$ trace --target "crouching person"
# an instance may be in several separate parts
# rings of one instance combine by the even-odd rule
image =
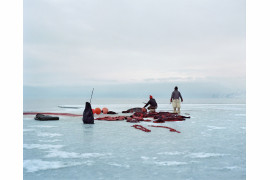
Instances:
[[[155,99],[150,95],[149,97],[149,101],[145,104],[144,108],[148,106],[149,105],[150,105],[147,109],[151,112],[155,112],[155,111],[157,108],[157,103]]]

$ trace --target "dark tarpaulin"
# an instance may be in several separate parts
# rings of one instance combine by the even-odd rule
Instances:
[[[82,119],[84,124],[94,124],[94,118],[91,105],[89,102],[86,102],[85,107],[83,114],[83,119]]]

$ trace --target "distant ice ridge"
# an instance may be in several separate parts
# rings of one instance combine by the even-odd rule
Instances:
[[[42,170],[55,169],[56,169],[73,166],[84,165],[92,165],[93,163],[92,161],[76,162],[70,162],[52,161],[44,161],[40,159],[34,159],[30,160],[24,160],[23,163],[23,168],[26,169],[27,172],[34,172]]]
[[[84,108],[84,106],[82,105],[58,105],[59,108],[70,108],[73,109],[71,108],[77,109]]]

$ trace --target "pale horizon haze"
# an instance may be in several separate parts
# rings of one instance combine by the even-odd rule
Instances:
[[[237,102],[245,103],[246,83],[246,27],[245,0],[207,0],[155,1],[151,0],[143,1],[128,1],[120,0],[114,1],[80,0],[76,1],[24,0],[24,25],[23,29],[24,37],[23,73],[24,97],[59,97],[63,96],[76,97],[90,96],[91,89],[95,87],[95,98],[147,98],[151,94],[157,98],[169,98],[174,86],[178,86],[185,99],[199,98],[232,99],[238,99]]]

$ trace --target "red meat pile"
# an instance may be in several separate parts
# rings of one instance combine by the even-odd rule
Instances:
[[[134,125],[131,127],[133,127],[140,130],[147,132],[151,132],[152,131],[140,125]]]
[[[131,117],[136,118],[136,117],[140,117],[144,118],[151,117],[155,119],[154,123],[164,123],[166,121],[183,121],[187,118],[191,118],[190,117],[178,115],[177,113],[163,112],[143,113],[145,112],[138,112],[134,113]]]
[[[127,122],[136,123],[142,121],[152,121],[150,120],[144,120],[143,118],[152,118],[156,119],[152,122],[157,123],[163,123],[166,121],[183,121],[187,118],[191,118],[189,117],[183,116],[176,114],[178,113],[162,112],[155,112],[151,113],[141,112],[135,112],[133,115],[129,116],[121,116],[111,117],[109,116],[97,118],[95,120],[115,121],[126,120]]]
[[[97,118],[94,120],[98,120],[113,121],[121,121],[126,119],[126,116],[119,116],[113,117],[108,116],[104,117]]]
[[[156,127],[167,128],[168,129],[172,132],[174,132],[181,133],[181,132],[169,127],[165,126],[160,126],[148,125],[148,126],[152,127]]]

